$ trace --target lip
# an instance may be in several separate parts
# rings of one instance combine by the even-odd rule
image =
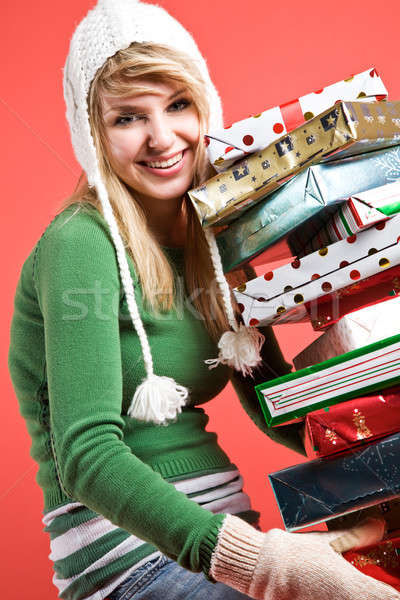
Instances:
[[[141,163],[137,163],[140,167],[150,173],[160,177],[167,177],[172,176],[179,172],[183,168],[186,161],[186,148],[185,150],[172,154],[166,157],[159,157],[153,160],[162,161],[168,160],[181,152],[182,152],[182,158],[179,162],[168,168],[162,168],[150,167]]]
[[[175,151],[175,152],[168,155],[162,156],[151,157],[147,160],[142,161],[144,162],[152,162],[156,161],[163,162],[168,160],[176,156],[177,154],[182,153],[188,148],[185,148],[178,151]]]

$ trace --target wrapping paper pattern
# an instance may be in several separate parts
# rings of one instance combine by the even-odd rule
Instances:
[[[400,431],[400,387],[385,390],[368,396],[364,396],[338,404],[329,408],[311,412],[305,417],[305,447],[308,457],[313,458],[327,456],[370,442],[375,439]],[[400,526],[400,518],[397,526]]]
[[[343,553],[343,557],[359,570],[365,574],[385,583],[400,591],[400,530],[390,535],[390,539],[386,539],[377,544]]]
[[[298,370],[319,362],[324,361],[339,355],[378,341],[395,334],[400,333],[400,297],[395,297],[386,301],[384,305],[378,304],[363,308],[344,316],[336,323],[330,327],[317,339],[296,356],[293,360],[294,366]]]
[[[231,126],[221,129],[209,131],[206,137],[208,154],[210,161],[218,171],[223,170],[248,153],[259,151],[278,138],[283,134],[291,131],[336,103],[338,100],[351,101],[359,99],[368,100],[380,100],[387,97],[387,91],[376,70],[372,68],[339,82],[284,104],[265,111],[259,114],[235,123]]]
[[[304,255],[358,232],[400,211],[400,180],[392,183],[365,191],[353,196],[343,203],[325,225],[323,224],[318,227],[318,215],[307,224],[298,234],[298,238],[307,239],[312,238],[299,255]]]
[[[299,306],[314,299],[346,286],[352,282],[361,280],[392,266],[400,265],[400,214],[358,234],[324,248],[301,259],[296,259],[291,263],[269,272],[237,287],[234,291],[245,324],[250,326],[286,322],[291,319]]]
[[[313,329],[317,331],[322,331],[331,326],[344,316],[358,310],[381,302],[385,302],[400,294],[400,268],[397,266],[389,269],[319,298],[305,304],[305,312],[303,318],[306,320],[310,319]],[[383,306],[381,310],[386,310]]]
[[[345,400],[351,399],[367,393],[400,384],[400,335],[395,335],[375,343],[317,364],[255,386],[258,398],[266,421],[269,426],[284,423],[299,418],[312,411],[334,405]]]
[[[317,232],[325,222],[337,209],[336,203],[349,196],[391,182],[400,177],[400,147],[391,148],[327,163],[312,166],[298,175],[278,190],[249,209],[216,237],[225,272],[251,260],[281,239],[288,237],[289,243],[287,257],[297,254],[304,247],[304,242]],[[291,239],[297,237],[291,232],[314,215],[320,215],[325,217],[324,221],[319,220],[316,226],[303,234],[299,234],[300,240]]]
[[[348,236],[355,234],[364,229],[384,219],[385,215],[380,211],[371,206],[366,204],[358,198],[355,197],[350,199],[338,209],[326,226],[321,229],[311,240],[305,247],[300,256],[314,251],[322,247],[343,239]]]
[[[269,477],[287,531],[293,531],[312,524],[326,521],[353,511],[394,499],[400,495],[400,464],[398,459],[400,450],[400,434],[396,433],[373,442],[362,448],[335,455],[327,459],[320,458],[273,473]]]
[[[222,173],[210,179],[201,186],[187,192],[204,228],[217,223],[222,225],[238,218],[240,212],[276,189],[286,181],[312,164],[319,162],[325,157],[344,157],[398,144],[400,140],[400,102],[340,102],[291,133],[280,138],[259,153],[252,154]]]

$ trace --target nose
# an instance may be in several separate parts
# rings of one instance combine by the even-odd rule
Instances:
[[[175,133],[171,122],[171,118],[163,114],[154,114],[149,118],[148,127],[148,136],[147,141],[149,148],[160,151],[164,151],[173,146],[175,139]]]

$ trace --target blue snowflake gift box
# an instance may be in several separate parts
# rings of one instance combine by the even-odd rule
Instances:
[[[356,510],[372,506],[400,496],[400,432],[371,443],[364,448],[321,459],[317,459],[270,474],[269,479],[275,495],[285,527],[289,531],[295,531],[304,527],[344,515]]]
[[[262,200],[245,212],[235,221],[222,231],[216,237],[224,269],[228,271],[254,259],[266,251],[266,257],[260,256],[259,263],[266,264],[270,259],[277,241],[286,239],[288,243],[280,244],[281,254],[275,259],[289,258],[303,248],[302,240],[307,240],[302,224],[310,221],[312,217],[327,220],[337,209],[339,203],[350,196],[370,189],[397,181],[400,177],[400,145],[390,148],[311,166],[273,193]]]

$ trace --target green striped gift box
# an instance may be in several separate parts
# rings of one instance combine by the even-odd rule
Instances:
[[[307,254],[320,248],[355,234],[364,229],[399,212],[400,212],[400,181],[396,181],[352,196],[347,201],[343,203],[327,222],[318,232],[305,247],[305,253]]]
[[[269,426],[277,425],[297,419],[312,411],[330,406],[343,401],[400,383],[400,333],[385,339],[289,374],[255,386],[258,398],[266,421]]]

